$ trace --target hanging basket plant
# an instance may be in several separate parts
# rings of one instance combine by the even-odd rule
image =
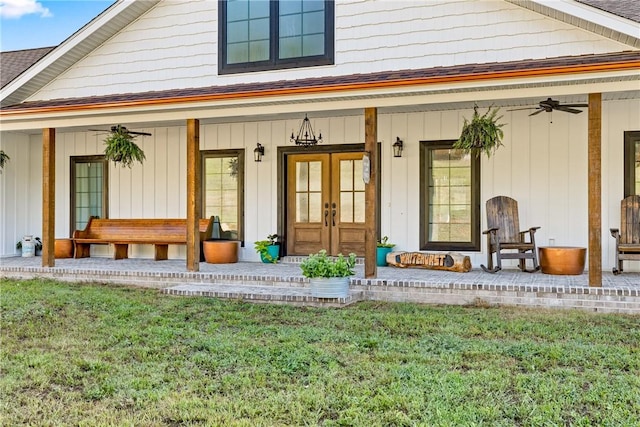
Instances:
[[[474,152],[477,155],[483,152],[489,157],[502,145],[503,134],[502,127],[506,124],[497,122],[504,116],[497,116],[499,108],[489,107],[486,113],[480,116],[478,112],[478,106],[475,105],[472,119],[469,122],[465,117],[462,131],[458,140],[453,144],[453,148],[462,150],[466,153]]]
[[[10,158],[4,151],[5,150],[0,150],[0,173],[2,173],[2,170],[7,162],[11,159]]]
[[[134,162],[139,162],[142,164],[146,158],[143,150],[133,141],[136,135],[132,135],[124,126],[115,126],[112,130],[104,142],[106,146],[104,153],[107,160],[112,161],[116,164],[120,163],[123,167],[127,167],[131,168]]]

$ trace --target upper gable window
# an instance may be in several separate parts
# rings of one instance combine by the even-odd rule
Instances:
[[[334,52],[334,1],[310,0],[219,0],[219,73],[224,74],[333,64]]]

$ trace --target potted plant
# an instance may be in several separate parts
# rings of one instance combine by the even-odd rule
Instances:
[[[268,235],[266,240],[260,240],[255,242],[254,247],[257,252],[260,256],[263,263],[277,263],[278,259],[279,259],[280,245],[278,241],[279,236],[276,234]]]
[[[119,125],[114,127],[113,127],[109,135],[104,142],[106,146],[104,153],[107,160],[113,161],[115,163],[121,163],[123,167],[131,167],[136,160],[142,164],[146,158],[143,151],[134,141],[135,135],[131,134],[125,127]]]
[[[377,266],[388,266],[386,259],[387,254],[391,252],[395,244],[388,242],[388,236],[384,236],[379,240],[377,242]]]
[[[489,107],[487,112],[480,116],[478,112],[478,106],[475,105],[472,119],[469,122],[465,117],[462,131],[458,140],[453,144],[453,148],[462,150],[466,153],[474,152],[478,156],[482,151],[489,157],[500,146],[502,146],[502,139],[504,135],[502,129],[505,123],[498,123],[502,116],[496,117],[500,108],[495,108]]]
[[[336,257],[328,257],[326,250],[322,250],[315,254],[310,254],[309,257],[302,261],[300,265],[303,275],[309,279],[311,290],[311,296],[319,298],[346,298],[349,294],[349,276],[356,274],[353,269],[355,265],[356,255],[351,252],[347,258],[341,254]]]
[[[7,162],[11,159],[10,158],[4,151],[5,150],[0,150],[0,173],[2,173],[2,170]]]
[[[31,235],[26,235],[23,239],[18,241],[16,244],[16,249],[22,252],[23,246],[23,240],[24,242],[25,250],[22,254],[23,257],[29,257],[38,254],[42,249],[42,242],[40,237],[36,237],[33,239]]]

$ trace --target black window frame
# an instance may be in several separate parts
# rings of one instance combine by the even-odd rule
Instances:
[[[319,66],[334,64],[335,9],[333,0],[325,0],[325,55],[278,59],[279,43],[279,6],[280,0],[270,0],[270,51],[269,60],[264,61],[233,64],[227,64],[227,0],[218,0],[218,71],[219,75],[251,72]]]
[[[481,240],[480,226],[481,218],[480,210],[481,188],[480,182],[481,176],[481,160],[479,155],[471,154],[471,177],[472,181],[471,188],[471,240],[468,242],[441,242],[429,241],[428,237],[429,211],[427,207],[428,199],[430,169],[428,160],[430,151],[437,149],[451,149],[455,140],[438,140],[434,141],[420,141],[420,249],[423,250],[446,251],[468,251],[479,252]]]
[[[638,141],[640,141],[640,131],[625,131],[624,134],[624,197],[627,197],[631,195],[635,195],[635,183],[637,178],[635,175],[635,164],[640,154],[636,153],[635,146]]]

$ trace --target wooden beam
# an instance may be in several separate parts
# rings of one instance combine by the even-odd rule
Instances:
[[[55,243],[55,128],[45,128],[43,131],[42,142],[43,146],[42,183],[42,242],[43,246],[42,253],[42,267],[55,267],[55,253],[54,249]]]
[[[602,212],[601,191],[601,93],[591,93],[588,99],[588,209],[589,244],[588,256],[589,260],[589,287],[602,287],[602,249],[601,245],[602,227],[601,210]]]
[[[200,244],[199,221],[201,214],[201,175],[200,171],[201,167],[199,140],[199,120],[195,119],[188,119],[187,122],[187,265],[186,267],[188,271],[199,271],[200,253]]]
[[[377,235],[376,231],[377,217],[377,169],[378,161],[377,138],[377,108],[365,108],[365,153],[368,154],[370,162],[370,176],[369,183],[365,185],[365,278],[373,278],[377,277],[376,251],[377,243]]]

